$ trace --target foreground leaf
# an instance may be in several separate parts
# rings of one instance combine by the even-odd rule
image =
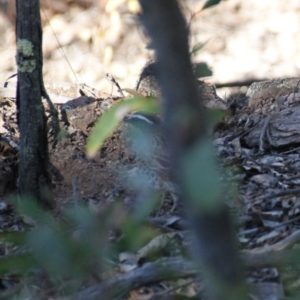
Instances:
[[[197,79],[198,78],[207,77],[212,75],[212,72],[206,63],[202,62],[198,63],[196,63],[194,67],[194,73]]]
[[[0,274],[5,274],[9,273],[11,274],[13,273],[22,274],[29,270],[30,269],[37,266],[36,260],[35,259],[31,253],[24,253],[26,254],[11,255],[0,259]]]
[[[26,240],[24,232],[0,232],[0,241],[2,242],[6,242],[13,243],[19,245],[24,245]]]
[[[87,156],[91,158],[95,156],[97,152],[101,147],[104,142],[113,132],[117,127],[127,113],[135,110],[146,113],[158,113],[158,105],[157,100],[153,98],[148,98],[134,97],[118,103],[100,117],[92,131],[88,139],[86,150]]]
[[[193,55],[197,54],[200,50],[201,50],[207,45],[208,41],[205,42],[201,43],[203,42],[197,43],[197,44],[193,46],[191,53]]]
[[[203,10],[216,5],[220,3],[222,0],[207,0],[202,9]]]
[[[202,140],[193,146],[185,156],[182,162],[181,171],[182,180],[185,191],[192,203],[191,204],[195,210],[212,211],[219,208],[221,203],[220,202],[222,198],[222,188],[219,181],[220,175],[215,161],[213,148],[210,141],[208,140]]]

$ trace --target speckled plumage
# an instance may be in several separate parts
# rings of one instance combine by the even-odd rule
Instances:
[[[143,184],[150,190],[164,193],[169,192],[173,201],[173,206],[172,211],[176,208],[178,196],[178,189],[174,182],[170,173],[170,167],[168,159],[165,154],[164,141],[161,131],[161,126],[159,118],[154,116],[148,116],[136,113],[124,118],[124,122],[128,124],[128,134],[127,151],[134,156],[132,168],[128,172],[128,178],[143,182],[141,184],[137,183],[137,188],[141,188]]]

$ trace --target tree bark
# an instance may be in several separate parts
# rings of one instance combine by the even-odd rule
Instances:
[[[48,173],[48,151],[46,118],[42,98],[45,94],[42,73],[43,60],[42,53],[42,32],[39,0],[16,0],[16,6],[17,16],[16,25],[17,47],[17,55],[16,57],[18,69],[17,98],[18,119],[20,134],[19,175],[18,188],[20,196],[29,197],[36,200],[45,207],[52,207],[53,202],[50,177]]]

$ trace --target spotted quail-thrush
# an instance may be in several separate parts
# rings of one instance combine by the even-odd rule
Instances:
[[[173,206],[170,212],[173,212],[177,206],[178,198],[178,189],[170,173],[170,168],[169,161],[166,155],[165,149],[165,145],[161,129],[161,120],[156,116],[138,113],[134,113],[124,118],[124,122],[129,125],[129,144],[128,148],[134,155],[134,167],[129,171],[128,176],[134,175],[137,178],[144,178],[144,179],[151,190],[160,192],[164,193],[169,192],[173,201]]]

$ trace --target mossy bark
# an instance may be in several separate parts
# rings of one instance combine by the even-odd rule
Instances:
[[[18,120],[20,135],[19,172],[18,188],[20,196],[25,196],[36,200],[44,206],[48,207],[52,207],[53,200],[51,192],[51,186],[50,177],[48,173],[48,155],[47,128],[45,112],[42,102],[42,97],[45,93],[42,74],[43,63],[42,50],[42,32],[39,0],[16,0],[16,7],[17,12],[16,29],[17,51],[16,57],[18,69],[17,98]]]

